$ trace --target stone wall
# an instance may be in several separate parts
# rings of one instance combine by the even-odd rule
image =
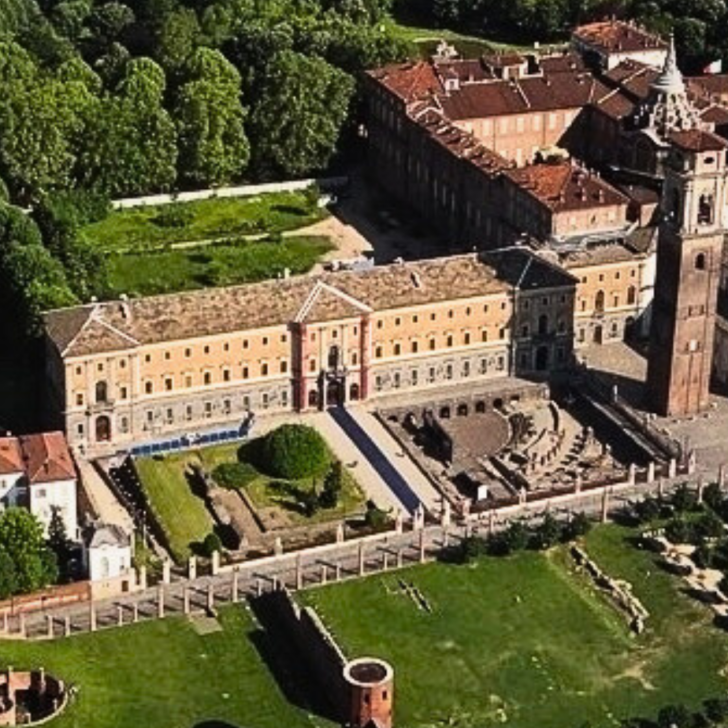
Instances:
[[[349,718],[349,689],[344,678],[343,672],[347,660],[337,642],[323,624],[315,610],[310,607],[302,607],[295,602],[288,590],[282,589],[264,595],[258,598],[262,606],[272,618],[277,626],[285,632],[312,674],[321,687],[323,693],[343,722]]]

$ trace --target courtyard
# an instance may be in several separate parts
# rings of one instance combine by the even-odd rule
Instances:
[[[654,556],[629,544],[632,532],[614,525],[598,528],[587,537],[586,550],[609,575],[630,581],[635,593],[650,613],[644,634],[633,636],[624,619],[575,567],[563,546],[543,554],[528,552],[504,559],[485,558],[470,565],[435,564],[302,593],[299,599],[315,607],[349,656],[364,654],[380,657],[394,665],[396,688],[396,724],[406,726],[454,725],[466,728],[505,724],[518,728],[570,728],[617,725],[624,719],[638,717],[654,718],[660,707],[681,703],[695,709],[705,699],[725,693],[728,639],[712,622],[710,611],[681,593],[679,582],[656,565]],[[426,607],[411,597],[414,588],[425,599]]]
[[[136,462],[142,488],[164,532],[174,559],[179,563],[198,550],[208,533],[218,530],[214,513],[194,477],[193,470],[199,467],[215,479],[218,466],[242,466],[240,482],[219,486],[218,493],[231,517],[240,523],[249,545],[254,548],[272,547],[272,538],[301,529],[307,530],[362,516],[365,510],[366,498],[352,474],[343,466],[341,488],[336,505],[306,511],[306,498],[309,493],[322,490],[323,476],[290,479],[274,477],[251,464],[254,458],[251,454],[262,438],[258,438],[248,442],[213,446],[160,457],[139,458]],[[336,459],[326,445],[326,457],[331,463]]]

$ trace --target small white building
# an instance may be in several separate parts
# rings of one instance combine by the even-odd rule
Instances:
[[[84,529],[84,563],[91,585],[93,598],[101,598],[132,591],[136,588],[136,573],[133,567],[133,541],[130,534],[118,525],[97,522]]]
[[[0,437],[0,509],[11,507],[25,507],[38,518],[47,533],[54,509],[58,508],[65,524],[67,537],[74,541],[78,540],[77,478],[75,466],[63,432],[58,431],[15,437]]]

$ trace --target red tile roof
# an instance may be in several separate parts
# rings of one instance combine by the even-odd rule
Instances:
[[[666,49],[668,44],[658,36],[635,24],[615,19],[611,19],[583,25],[574,30],[572,37],[583,43],[588,44],[605,53],[643,51],[657,48]]]
[[[554,212],[596,207],[628,204],[628,198],[601,178],[566,161],[556,164],[543,163],[510,170],[505,173],[513,182],[540,202]]]
[[[17,438],[11,437],[4,437],[0,439],[0,475],[8,475],[18,473],[24,471],[23,459],[21,450]]]
[[[728,148],[728,142],[722,138],[714,134],[700,130],[695,129],[691,130],[672,132],[668,137],[670,141],[676,146],[687,151],[697,152],[712,151],[719,151]]]
[[[31,484],[45,483],[49,482],[76,479],[75,467],[65,438],[61,431],[54,432],[28,435],[18,438],[23,457],[27,477]]]
[[[368,72],[371,77],[379,82],[407,103],[420,99],[426,98],[435,93],[444,91],[432,64],[424,61],[414,63],[394,64]]]

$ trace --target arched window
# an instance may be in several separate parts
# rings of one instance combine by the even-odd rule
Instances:
[[[713,223],[713,208],[714,208],[712,195],[702,194],[699,199],[698,214],[698,224],[705,225],[709,225]]]
[[[595,300],[595,308],[597,312],[603,312],[605,307],[605,294],[603,290],[599,290],[596,295]]]
[[[627,304],[632,305],[636,303],[636,290],[635,286],[629,286],[627,293]]]
[[[706,266],[706,259],[705,254],[701,252],[696,255],[695,262],[695,270],[705,270]]]
[[[106,403],[108,400],[108,387],[106,381],[98,381],[95,386],[95,398],[97,403]]]
[[[308,407],[318,407],[318,391],[314,389],[309,391],[308,396]]]
[[[95,433],[97,442],[105,442],[111,440],[111,424],[110,419],[106,416],[99,416],[96,421]]]
[[[549,324],[548,317],[545,313],[539,316],[538,325],[538,332],[540,335],[544,335],[548,333]]]
[[[330,347],[328,355],[328,366],[333,369],[337,368],[339,364],[339,358],[340,354],[338,345],[335,345]]]

